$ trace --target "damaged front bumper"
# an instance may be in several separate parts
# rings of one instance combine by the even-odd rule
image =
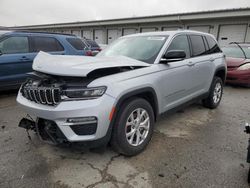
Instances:
[[[19,92],[17,99],[17,101],[21,106],[28,114],[36,118],[34,121],[25,119],[21,120],[19,126],[28,129],[32,129],[36,131],[41,139],[48,142],[52,143],[73,142],[94,141],[105,137],[108,131],[110,123],[109,115],[115,102],[115,99],[108,95],[104,95],[98,99],[60,102],[57,106],[50,106],[36,103],[32,101],[28,100]]]

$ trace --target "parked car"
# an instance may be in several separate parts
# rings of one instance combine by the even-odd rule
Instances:
[[[23,84],[17,97],[17,101],[29,115],[37,118],[36,122],[28,119],[22,119],[19,126],[28,129],[35,129],[41,139],[55,143],[88,141],[101,144],[110,142],[113,148],[118,152],[128,156],[135,155],[143,151],[148,144],[152,136],[155,122],[160,114],[176,109],[195,100],[202,100],[205,107],[213,109],[219,105],[222,97],[226,70],[225,58],[214,37],[209,34],[192,31],[165,31],[130,35],[122,37],[102,51],[95,57],[52,56],[46,53],[38,53],[33,65],[34,77]]]
[[[48,52],[55,55],[89,55],[89,50],[84,44],[81,40],[72,35],[60,34],[43,33],[35,32],[11,31],[1,31],[0,34],[0,90],[12,89],[20,87],[20,84],[28,77],[27,73],[32,71],[32,64],[33,60],[39,51],[43,51]]]
[[[92,51],[92,55],[94,56],[99,53],[102,49],[100,47],[94,40],[83,38],[82,41],[86,44],[84,45],[88,46],[88,48]]]
[[[250,86],[250,43],[236,43],[236,42],[222,48],[223,51],[226,56],[227,70],[227,77],[226,82],[230,84],[246,86]]]

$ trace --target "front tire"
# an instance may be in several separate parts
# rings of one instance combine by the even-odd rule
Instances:
[[[223,91],[223,83],[221,78],[215,76],[212,83],[210,88],[208,97],[207,98],[203,100],[203,105],[208,108],[213,109],[217,108],[220,103],[222,97]]]
[[[116,152],[129,156],[137,155],[145,149],[151,139],[154,128],[154,113],[152,108],[149,102],[144,99],[140,98],[134,98],[124,103],[119,111],[117,118],[116,116],[116,121],[113,128],[112,136],[111,141],[111,145]]]

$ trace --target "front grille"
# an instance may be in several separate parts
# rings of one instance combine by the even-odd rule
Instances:
[[[60,88],[54,87],[45,87],[33,86],[29,84],[24,84],[26,85],[22,86],[21,92],[24,97],[29,100],[40,104],[51,105],[57,105],[60,101]]]

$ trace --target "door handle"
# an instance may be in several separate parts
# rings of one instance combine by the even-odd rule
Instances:
[[[23,56],[19,59],[22,61],[29,61],[30,59],[25,56]]]
[[[190,66],[190,67],[195,65],[195,63],[191,61],[189,63],[188,61],[188,66]]]
[[[216,60],[215,59],[211,57],[209,60],[212,62]]]

